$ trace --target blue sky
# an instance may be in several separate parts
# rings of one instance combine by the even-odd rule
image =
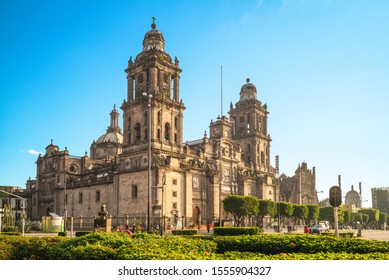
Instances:
[[[230,102],[238,102],[240,88],[248,77],[257,86],[259,100],[269,105],[269,132],[272,138],[271,157],[280,156],[280,172],[291,176],[300,162],[306,161],[309,168],[316,167],[319,195],[321,199],[327,197],[329,188],[337,183],[338,174],[342,175],[343,194],[362,181],[364,206],[371,205],[371,188],[388,186],[389,101],[389,38],[388,1],[331,0],[182,1],[36,1],[6,0],[0,2],[0,142],[0,185],[18,185],[23,187],[28,177],[34,178],[37,153],[43,152],[52,139],[61,149],[68,148],[70,154],[81,156],[88,152],[92,142],[104,133],[109,123],[109,114],[114,104],[121,105],[126,96],[126,79],[124,70],[130,57],[134,57],[141,51],[144,34],[150,29],[151,17],[155,15],[158,29],[163,32],[166,43],[165,49],[172,57],[177,56],[182,69],[180,89],[183,102],[187,108],[184,113],[184,140],[201,139],[209,124],[221,114],[220,97],[221,87],[220,68],[223,67],[223,114],[227,116]]]

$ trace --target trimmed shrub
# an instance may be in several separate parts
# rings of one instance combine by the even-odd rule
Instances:
[[[51,258],[48,255],[48,250],[62,241],[63,239],[59,237],[43,237],[9,236],[0,236],[0,253],[5,248],[7,259],[12,260],[47,260]],[[0,259],[5,256],[0,254]]]
[[[232,236],[212,236],[208,235],[176,236],[172,235],[166,236],[147,234],[134,234],[130,235],[121,232],[107,233],[90,233],[76,238],[60,237],[29,237],[0,235],[0,260],[108,260],[112,259],[123,260],[389,260],[389,242],[385,241],[366,240],[358,238],[342,238],[331,236],[296,234],[279,235],[275,234],[267,234]]]
[[[83,235],[94,233],[91,231],[77,231],[76,233],[75,231],[75,236],[78,237],[85,236]]]
[[[0,234],[5,235],[22,235],[22,233],[20,232],[3,232]]]
[[[214,240],[217,244],[217,253],[223,253],[229,251],[251,252],[267,254],[294,253],[304,253],[308,254],[324,252],[342,253],[343,252],[347,253],[362,254],[376,252],[385,253],[389,253],[389,242],[385,242],[372,240],[365,240],[353,238],[339,238],[331,236],[292,234],[288,235],[281,235],[261,234],[263,235],[247,236],[225,236],[215,237]]]
[[[172,234],[175,235],[195,235],[197,234],[197,230],[172,230]]]
[[[247,235],[255,235],[261,233],[261,231],[259,227],[215,227],[214,229],[214,233],[215,235],[224,236],[228,236]]]
[[[208,239],[194,238],[191,236],[166,236],[144,235],[140,238],[135,235],[132,235],[131,242],[119,248],[118,252],[117,259],[136,260],[198,260],[215,258],[216,245],[213,241]]]
[[[353,238],[354,236],[354,232],[341,232],[343,233],[339,233],[339,237],[348,238]]]

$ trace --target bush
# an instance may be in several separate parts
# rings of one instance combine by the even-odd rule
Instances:
[[[5,248],[5,255],[0,253],[0,259],[6,255],[8,260],[46,260],[50,259],[47,253],[49,249],[62,241],[62,239],[58,237],[43,237],[9,236],[0,236],[0,252]]]
[[[293,253],[304,253],[309,254],[327,252],[340,253],[344,252],[346,253],[361,254],[377,252],[382,253],[389,253],[389,242],[385,242],[372,240],[366,240],[351,238],[341,238],[330,236],[293,234],[287,235],[281,235],[261,234],[263,235],[249,236],[225,236],[215,237],[214,240],[217,244],[217,253],[223,253],[229,251],[250,252],[268,254]]]
[[[121,233],[106,233],[88,232],[84,232],[84,235],[73,238],[65,238],[62,242],[51,248],[48,252],[50,259],[61,260],[83,260],[100,258],[105,260],[108,259],[114,259],[117,249],[131,240],[127,234]],[[93,257],[93,250],[96,250],[96,257]]]
[[[82,236],[73,238],[63,237],[29,237],[0,235],[0,260],[107,260],[111,259],[126,260],[389,260],[389,242],[378,241],[355,238],[342,238],[331,236],[296,234],[281,235],[267,234],[232,236],[204,236],[200,235],[186,236],[163,236],[148,234],[134,234],[130,235],[121,232],[109,233],[99,233],[91,232]]]
[[[16,226],[6,225],[2,225],[2,233],[5,232],[18,232],[19,228]]]
[[[26,231],[42,231],[42,222],[38,220],[27,220],[26,223]]]
[[[20,232],[3,232],[0,234],[5,235],[22,235],[22,233]]]
[[[348,238],[353,238],[354,236],[354,232],[341,232],[343,233],[339,233],[339,237]]]
[[[260,233],[261,231],[259,227],[215,227],[214,229],[214,233],[215,235],[224,236],[228,236],[247,235],[255,235]]]
[[[83,236],[94,232],[90,231],[77,231],[76,233],[75,231],[75,236],[78,237]]]
[[[117,259],[136,260],[189,260],[212,259],[216,250],[216,245],[213,241],[208,239],[194,238],[191,236],[164,236],[142,235],[140,236],[132,235],[131,242],[119,248]]]
[[[193,235],[197,234],[197,230],[172,230],[172,234],[175,235]]]

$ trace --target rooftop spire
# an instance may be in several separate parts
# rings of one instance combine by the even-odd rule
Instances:
[[[156,21],[156,19],[153,15],[152,19],[153,21],[151,25],[151,27],[154,31],[156,28],[155,19]]]

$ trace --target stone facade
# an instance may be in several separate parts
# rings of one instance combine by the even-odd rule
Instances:
[[[377,209],[381,212],[389,214],[389,187],[381,187],[379,188],[373,188],[371,189],[372,195],[372,208]]]
[[[294,176],[289,177],[284,174],[280,175],[280,192],[281,200],[289,202],[296,204],[319,204],[316,187],[316,174],[315,167],[308,169],[307,163],[303,162],[296,170]]]
[[[37,157],[37,177],[30,189],[32,200],[32,217],[37,219],[49,212],[64,213],[65,208],[69,217],[89,217],[96,216],[102,204],[106,204],[106,208],[112,217],[113,226],[125,224],[140,224],[144,226],[149,222],[154,226],[163,225],[165,229],[196,226],[232,218],[223,209],[221,201],[229,194],[252,195],[262,199],[278,200],[279,189],[276,169],[271,166],[270,144],[271,139],[268,133],[267,120],[268,116],[267,105],[258,101],[256,88],[249,80],[241,87],[239,100],[235,105],[231,104],[228,118],[224,115],[209,124],[210,133],[205,132],[202,139],[183,143],[183,117],[185,106],[180,97],[180,73],[179,62],[177,58],[172,59],[165,51],[165,40],[153,21],[151,30],[146,33],[143,42],[143,49],[133,61],[131,57],[125,70],[127,77],[127,95],[120,108],[123,112],[123,134],[117,123],[118,113],[115,106],[111,114],[111,124],[106,133],[91,144],[90,158],[86,153],[83,157],[71,156],[66,148],[62,151],[52,143],[46,147],[46,153]]]
[[[352,184],[351,189],[351,190],[346,193],[345,200],[344,204],[349,205],[354,205],[355,209],[360,209],[361,207],[361,198],[360,193],[354,190],[354,186]]]

